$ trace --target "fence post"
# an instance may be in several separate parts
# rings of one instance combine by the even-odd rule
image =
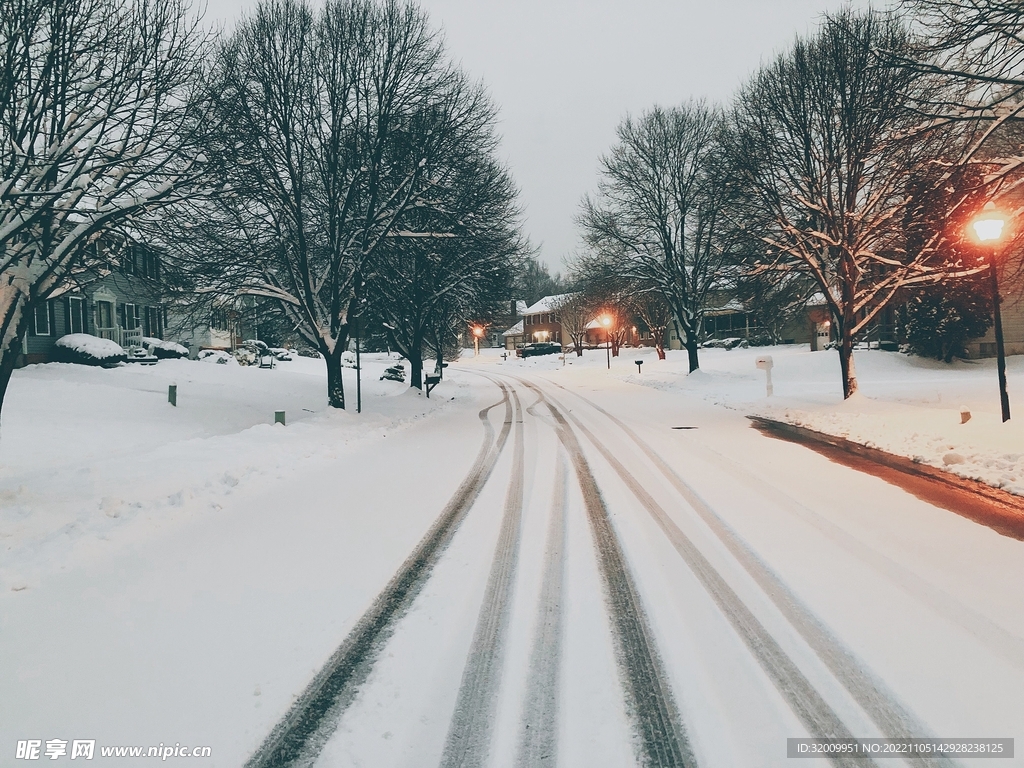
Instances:
[[[176,384],[172,384],[168,386],[168,401],[171,405],[176,407],[176,402],[177,388]]]
[[[286,424],[285,411],[275,411],[275,424],[280,424],[284,427]]]

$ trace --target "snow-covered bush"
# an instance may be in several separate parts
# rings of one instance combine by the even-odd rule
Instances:
[[[268,350],[268,345],[262,341],[253,339],[249,339],[242,342],[240,346],[243,348],[248,349],[254,352],[263,352]]]
[[[724,339],[713,339],[706,341],[700,345],[703,348],[720,348],[730,350],[738,347],[743,348],[749,347],[749,342],[745,339],[735,337]]]
[[[189,354],[188,348],[174,342],[166,341],[151,337],[142,337],[141,341],[144,346],[148,348],[150,353],[156,357],[162,359],[169,359],[186,358]]]
[[[342,352],[341,359],[341,363],[343,367],[354,368],[356,367],[356,362],[355,353],[349,349]]]
[[[313,358],[317,359],[321,357],[319,351],[309,348],[303,348],[298,351],[298,355],[302,357]]]
[[[91,365],[98,365],[110,367],[127,360],[127,354],[123,348],[113,341],[86,334],[70,334],[57,339],[54,350],[54,356],[60,362],[64,362]]]
[[[237,364],[236,359],[228,353],[222,350],[204,349],[199,352],[197,356],[198,361],[220,364]]]
[[[236,362],[242,366],[258,365],[259,356],[265,352],[265,349],[262,350],[257,347],[243,345],[235,350],[232,354]]]

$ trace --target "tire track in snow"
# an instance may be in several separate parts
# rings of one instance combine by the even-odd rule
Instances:
[[[842,641],[834,635],[782,580],[657,452],[620,419],[586,397],[553,382],[551,383],[572,394],[612,421],[638,446],[700,517],[760,587],[840,683],[886,737],[896,739],[926,738],[932,735],[874,673],[864,665]],[[948,757],[922,757],[912,761],[918,765],[940,768],[953,768],[961,763]],[[750,472],[727,459],[736,471],[748,476]]]
[[[852,733],[769,632],[757,619],[707,559],[625,467],[576,417],[566,410],[568,417],[609,463],[632,493],[653,518],[726,617],[787,703],[814,738],[853,739]],[[864,768],[876,765],[871,759],[831,756],[831,763],[842,768]],[[558,413],[563,407],[554,398],[546,396],[557,418],[566,419]]]
[[[617,537],[611,524],[609,512],[579,442],[564,415],[539,388],[524,380],[516,379],[543,397],[557,423],[558,436],[570,457],[580,486],[588,519],[597,550],[598,567],[604,586],[610,614],[612,633],[627,703],[627,711],[632,719],[638,741],[640,763],[647,768],[686,768],[698,765],[676,705],[638,592]]]
[[[515,765],[519,768],[546,768],[557,763],[558,708],[564,611],[562,603],[564,580],[566,542],[567,467],[564,453],[559,451],[545,557],[536,633],[530,657],[529,674]]]
[[[246,763],[246,768],[292,768],[312,765],[337,726],[343,712],[352,703],[398,621],[404,616],[429,577],[435,565],[490,476],[506,443],[512,427],[512,405],[509,388],[499,382],[493,382],[500,388],[503,396],[501,400],[481,410],[478,415],[484,427],[484,438],[478,455],[469,472],[432,526],[329,659]],[[505,405],[504,423],[497,437],[489,419],[490,410]]]
[[[708,459],[729,471],[740,475],[740,480],[819,531],[823,535],[893,582],[910,596],[914,597],[951,622],[957,624],[994,652],[1019,669],[1024,669],[1024,639],[999,625],[991,619],[963,603],[887,556],[872,548],[839,526],[729,458],[709,447],[703,445],[701,449]]]
[[[500,686],[505,636],[509,620],[519,550],[525,479],[523,409],[516,391],[510,388],[518,415],[515,422],[512,472],[505,503],[500,533],[466,665],[463,674],[440,765],[444,768],[476,768],[485,764],[488,757]]]

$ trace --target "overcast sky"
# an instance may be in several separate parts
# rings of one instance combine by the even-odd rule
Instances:
[[[580,243],[574,221],[582,196],[596,187],[598,159],[614,142],[616,125],[626,113],[639,113],[655,104],[674,105],[694,97],[726,102],[741,82],[772,54],[785,48],[798,35],[813,30],[822,12],[843,6],[842,0],[420,0],[435,24],[444,29],[450,53],[472,77],[483,80],[499,108],[503,156],[520,188],[527,235],[540,249],[540,258],[556,271]],[[209,1],[208,18],[222,20],[227,26],[255,2]],[[853,0],[853,6],[867,7],[867,0]]]

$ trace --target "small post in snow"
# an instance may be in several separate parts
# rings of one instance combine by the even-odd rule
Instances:
[[[177,388],[176,384],[170,384],[168,387],[168,401],[172,406],[176,407],[176,402]]]
[[[639,359],[634,361],[637,366],[638,368],[638,374],[642,373],[641,367],[644,361],[641,359]]]
[[[773,360],[770,355],[756,357],[756,368],[766,371],[766,396],[770,398],[773,394],[773,386],[771,372],[773,365]]]
[[[282,410],[283,411],[275,411],[275,424],[280,424],[285,427],[286,423],[286,412]]]

